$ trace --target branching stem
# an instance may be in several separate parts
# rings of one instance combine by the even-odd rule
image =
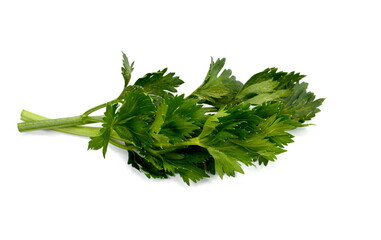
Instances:
[[[115,99],[111,101],[101,104],[90,109],[83,113],[83,114],[80,116],[84,118],[89,116],[92,113],[96,111],[106,107],[108,104],[112,104],[117,103],[121,101],[122,100],[118,98],[116,99]]]

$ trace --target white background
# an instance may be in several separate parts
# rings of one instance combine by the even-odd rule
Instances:
[[[379,1],[186,1],[13,1],[0,2],[1,155],[0,159],[0,239],[294,239],[381,239],[380,154],[380,113],[381,19]],[[127,157],[124,151],[111,147],[105,160],[99,151],[86,151],[88,139],[47,131],[19,133],[16,127],[21,110],[25,109],[50,117],[61,117],[77,115],[97,104],[113,99],[121,90],[123,82],[120,72],[122,50],[136,63],[133,80],[146,73],[168,67],[186,82],[178,91],[188,93],[202,82],[208,68],[210,57],[227,57],[227,65],[238,79],[244,82],[253,74],[269,67],[276,67],[284,71],[297,71],[307,75],[306,80],[317,96],[326,98],[322,110],[312,122],[316,125],[293,132],[296,142],[288,146],[288,151],[267,167],[245,168],[246,174],[220,180],[217,176],[188,187],[178,178],[166,180],[149,180],[127,164]]]

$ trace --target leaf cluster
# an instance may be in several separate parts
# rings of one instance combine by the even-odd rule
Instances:
[[[183,83],[179,77],[165,69],[149,73],[135,81],[134,85],[129,85],[133,65],[129,64],[127,57],[123,54],[122,74],[125,81],[125,87],[117,100],[107,103],[99,135],[91,137],[88,149],[102,149],[105,156],[109,142],[128,151],[128,163],[150,178],[166,178],[178,174],[189,185],[191,181],[196,182],[211,175],[218,174],[222,179],[224,175],[232,176],[243,172],[242,166],[265,165],[275,160],[277,155],[285,151],[284,147],[293,141],[293,135],[288,132],[298,127],[306,126],[305,122],[312,119],[318,111],[324,99],[316,99],[314,93],[307,91],[308,84],[300,81],[306,76],[293,72],[288,73],[279,71],[275,68],[270,68],[254,75],[244,84],[237,80],[230,69],[224,69],[225,59],[212,60],[204,81],[190,96],[177,95],[177,87]]]

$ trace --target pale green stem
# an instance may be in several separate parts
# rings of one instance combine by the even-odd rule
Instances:
[[[201,142],[199,138],[197,137],[195,137],[183,142],[179,142],[174,144],[163,145],[164,149],[160,150],[155,150],[155,153],[158,154],[162,154],[168,152],[170,152],[182,146],[198,146],[206,148]]]
[[[52,129],[52,130],[79,136],[93,137],[99,135],[99,129],[101,128],[95,127],[91,127],[77,126],[75,127],[69,127]],[[49,118],[44,117],[28,111],[24,110],[23,109],[21,116],[21,120],[27,122],[43,120],[49,120]]]
[[[132,145],[124,145],[121,143],[112,139],[111,140],[110,138],[109,143],[117,147],[127,150],[133,150],[134,148],[134,146]]]
[[[50,129],[52,130],[64,133],[81,136],[90,137],[94,137],[99,135],[100,128],[99,127],[77,126],[69,126],[71,127],[66,127]],[[50,120],[50,119],[40,115],[24,110],[23,110],[21,114],[21,120],[27,122],[35,122],[43,120]],[[121,142],[131,143],[131,142],[125,139],[119,137],[119,135],[114,131],[112,131],[110,137],[116,140],[123,141]]]
[[[102,117],[86,117],[84,118],[80,116],[71,117],[54,119],[49,119],[30,112],[25,110],[23,110],[21,114],[21,119],[28,122],[23,122],[18,124],[18,128],[20,132],[35,130],[46,129],[53,129],[69,127],[74,126],[83,125],[91,123],[102,122]]]
[[[119,99],[115,99],[115,100],[110,101],[99,105],[92,108],[88,110],[81,115],[81,117],[86,117],[90,115],[92,113],[105,107],[109,104],[113,104],[118,102],[120,101]]]

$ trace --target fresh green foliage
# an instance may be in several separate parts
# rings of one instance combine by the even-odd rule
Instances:
[[[162,96],[166,93],[172,92],[173,93],[177,92],[176,87],[177,87],[183,83],[183,82],[180,78],[175,76],[175,73],[168,73],[166,76],[165,74],[167,70],[166,68],[162,70],[157,72],[149,73],[144,76],[143,77],[138,79],[135,83],[135,85],[142,86],[147,93],[150,94],[159,95],[157,96]]]
[[[91,139],[89,142],[88,149],[90,149],[97,150],[102,148],[103,150],[103,154],[104,158],[105,156],[109,142],[112,129],[114,128],[116,116],[116,110],[118,106],[117,104],[113,104],[113,105],[108,104],[106,108],[106,112],[104,114],[103,122],[102,127],[98,136],[92,137],[89,138]]]
[[[127,56],[124,54],[126,53],[122,53],[123,57],[123,65],[121,69],[122,71],[122,75],[125,81],[125,82],[124,86],[126,87],[129,83],[130,81],[134,63],[133,62],[130,66]]]
[[[196,89],[189,97],[198,98],[200,103],[207,103],[219,108],[230,103],[242,87],[242,83],[236,80],[235,76],[232,75],[232,71],[230,69],[226,69],[222,70],[225,64],[225,59],[217,59],[216,63],[212,58],[209,70],[205,79],[201,86]]]
[[[73,134],[90,137],[88,149],[102,149],[104,157],[110,144],[128,151],[128,163],[150,178],[166,178],[178,174],[188,186],[191,181],[196,182],[215,174],[219,176],[234,176],[238,173],[243,173],[243,166],[266,165],[271,161],[276,160],[277,155],[285,151],[285,147],[294,140],[290,131],[298,127],[308,126],[305,122],[310,120],[316,115],[324,99],[317,99],[313,93],[307,91],[308,84],[300,80],[306,76],[294,72],[288,73],[279,71],[275,68],[270,68],[254,75],[244,84],[236,80],[230,69],[224,69],[225,59],[212,60],[205,80],[194,92],[187,97],[175,94],[183,81],[173,73],[167,73],[167,69],[147,74],[141,78],[137,79],[134,85],[129,84],[134,64],[129,63],[127,56],[123,53],[122,75],[126,83],[120,95],[115,99],[90,109],[80,116],[50,120],[23,110],[22,118],[25,122],[17,124],[20,131],[43,129],[50,129]],[[103,116],[92,116],[93,112],[105,108]],[[92,123],[101,123],[101,127],[89,127],[79,126]]]

